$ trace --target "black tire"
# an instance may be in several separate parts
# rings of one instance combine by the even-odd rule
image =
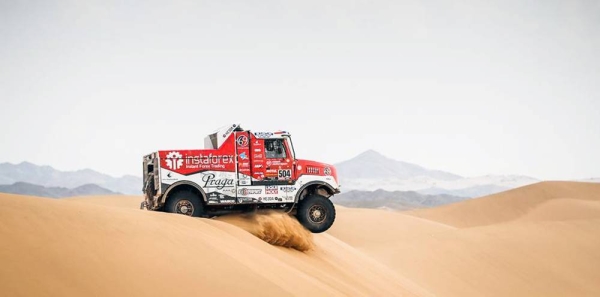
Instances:
[[[178,191],[170,195],[164,207],[166,212],[173,213],[181,214],[194,217],[199,217],[204,216],[204,206],[199,196],[191,192],[187,191]]]
[[[335,219],[336,214],[334,206],[330,199],[316,194],[304,198],[299,204],[296,215],[299,222],[307,229],[313,233],[320,233],[329,229],[332,225]]]

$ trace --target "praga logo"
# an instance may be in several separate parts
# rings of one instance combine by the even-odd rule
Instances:
[[[330,174],[331,176],[331,169],[329,167],[325,167],[324,170],[324,174],[329,176]]]
[[[245,135],[239,135],[236,141],[239,147],[244,147],[248,146],[248,137]]]
[[[211,173],[210,173],[203,176],[202,179],[205,188],[213,188],[222,189],[225,187],[233,187],[234,185],[234,179],[224,178],[215,178],[215,174]]]

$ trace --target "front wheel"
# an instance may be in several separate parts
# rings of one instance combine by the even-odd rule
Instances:
[[[201,199],[195,194],[191,192],[185,191],[178,191],[170,196],[165,206],[165,211],[167,212],[181,214],[189,216],[198,217],[204,215],[204,208]]]
[[[296,216],[299,222],[306,228],[313,233],[320,233],[329,229],[332,225],[335,219],[336,214],[334,206],[330,199],[319,195],[312,195],[303,199],[299,204]]]

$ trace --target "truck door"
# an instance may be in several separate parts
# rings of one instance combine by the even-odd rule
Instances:
[[[265,159],[265,179],[272,181],[277,181],[277,184],[281,184],[284,185],[293,183],[292,176],[292,169],[293,161],[285,144],[284,139],[280,138],[264,139]]]

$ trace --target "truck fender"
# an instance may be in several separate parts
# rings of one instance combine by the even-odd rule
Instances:
[[[295,199],[295,203],[298,203],[303,197],[302,195],[305,190],[312,186],[314,186],[325,187],[332,196],[334,192],[335,194],[335,189],[329,184],[327,182],[321,181],[311,181],[302,186],[298,192],[297,193]]]
[[[168,195],[176,189],[180,188],[183,186],[190,186],[198,190],[202,197],[199,197],[205,202],[207,202],[206,194],[205,193],[201,187],[197,184],[191,181],[183,180],[184,181],[179,181],[174,183],[169,186],[165,192],[161,197],[161,199],[160,204],[164,204]]]

